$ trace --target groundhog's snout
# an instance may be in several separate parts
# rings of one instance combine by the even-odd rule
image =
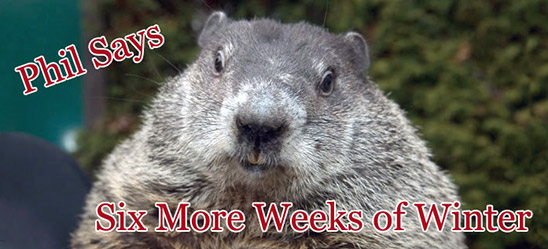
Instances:
[[[292,123],[295,118],[295,114],[291,113],[292,98],[287,97],[289,94],[278,89],[273,89],[271,86],[258,84],[262,87],[257,86],[244,89],[237,95],[236,99],[240,100],[234,110],[232,118],[232,122],[235,150],[237,151],[236,158],[246,169],[252,169],[253,171],[269,169],[279,165],[279,161],[282,156],[280,154],[282,147],[292,132]]]
[[[283,170],[287,168],[293,152],[289,152],[294,143],[298,142],[307,118],[306,107],[302,102],[299,93],[301,89],[283,81],[276,81],[263,77],[242,80],[239,84],[236,92],[232,95],[227,96],[220,111],[223,116],[223,121],[228,123],[228,141],[227,146],[228,156],[239,165],[252,172],[260,172],[272,169],[278,169]]]
[[[237,141],[243,150],[243,157],[241,159],[246,167],[256,167],[267,168],[273,165],[273,158],[276,158],[289,127],[287,118],[282,115],[271,113],[271,115],[261,115],[261,113],[253,112],[248,109],[246,112],[242,112],[236,115],[234,119],[236,130]]]

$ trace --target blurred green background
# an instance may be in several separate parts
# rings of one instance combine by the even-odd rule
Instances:
[[[369,74],[389,96],[408,112],[408,116],[418,128],[432,150],[435,162],[450,173],[460,188],[464,209],[484,209],[486,204],[493,204],[496,209],[531,209],[535,215],[527,224],[531,230],[527,233],[467,233],[467,242],[471,248],[548,248],[548,0],[514,1],[477,0],[411,1],[382,1],[378,0],[360,1],[307,0],[303,1],[229,1],[197,0],[184,2],[172,0],[100,0],[96,1],[82,1],[82,30],[86,35],[80,47],[84,48],[92,37],[105,35],[109,41],[158,23],[167,42],[162,47],[153,51],[146,49],[143,62],[136,64],[129,60],[101,69],[100,81],[88,83],[95,87],[106,81],[104,87],[93,93],[84,92],[89,105],[105,107],[96,109],[85,107],[94,112],[93,118],[86,118],[87,127],[80,132],[74,155],[89,173],[93,174],[103,159],[115,145],[138,128],[141,112],[154,95],[159,85],[195,59],[198,51],[196,41],[200,28],[210,12],[214,10],[223,10],[232,18],[270,17],[285,22],[305,21],[322,26],[335,33],[354,30],[364,35],[369,43],[372,65]],[[37,95],[44,94],[53,89],[39,89]],[[62,48],[70,43],[64,43],[55,47]],[[88,64],[87,71],[96,71]],[[28,57],[21,64],[35,57]]]

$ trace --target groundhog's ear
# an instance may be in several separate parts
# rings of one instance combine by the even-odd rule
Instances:
[[[350,59],[355,66],[358,71],[362,72],[368,70],[370,63],[368,48],[367,44],[365,40],[359,33],[353,32],[349,32],[344,35],[344,39],[347,44],[351,47],[351,55]]]
[[[210,39],[209,40],[210,36],[220,29],[222,27],[228,23],[228,19],[225,13],[221,11],[216,11],[211,14],[203,26],[201,33],[198,39],[198,45],[203,48],[207,43]]]

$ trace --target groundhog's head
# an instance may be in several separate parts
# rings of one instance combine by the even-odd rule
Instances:
[[[370,83],[366,80],[365,74],[369,66],[367,46],[362,36],[354,32],[337,35],[329,33],[322,28],[305,23],[284,24],[268,19],[261,19],[249,21],[235,21],[228,18],[221,12],[215,12],[209,17],[197,41],[201,49],[198,60],[188,68],[183,75],[164,87],[156,104],[155,123],[164,148],[158,152],[158,158],[168,154],[172,156],[168,163],[189,167],[213,180],[232,186],[246,185],[256,187],[261,186],[268,189],[283,188],[289,183],[306,184],[334,176],[352,162],[351,148],[356,146],[354,140],[364,107],[368,102],[366,95]]]

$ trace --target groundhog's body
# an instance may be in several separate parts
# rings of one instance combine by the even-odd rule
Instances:
[[[357,33],[334,35],[319,28],[304,23],[285,25],[269,20],[231,21],[221,13],[214,13],[207,22],[199,40],[202,51],[198,60],[183,73],[166,84],[144,116],[144,125],[135,135],[116,148],[106,161],[90,195],[79,229],[74,233],[73,248],[382,248],[464,248],[464,236],[460,233],[428,231],[423,233],[413,208],[406,208],[405,232],[378,232],[370,225],[373,214],[381,209],[392,210],[399,201],[435,203],[458,200],[455,186],[431,160],[428,150],[397,105],[387,99],[377,87],[363,75],[369,65],[366,45]],[[281,234],[272,228],[265,233],[261,232],[251,202],[262,201],[266,203],[288,201],[294,204],[292,210],[327,210],[325,200],[337,200],[337,210],[364,210],[365,228],[360,232],[296,233],[287,226]],[[246,228],[240,233],[223,232],[219,233],[154,233],[158,217],[154,202],[165,201],[172,207],[183,201],[191,203],[193,209],[218,210],[243,210],[246,217]],[[95,232],[96,208],[101,201],[118,202],[124,200],[128,209],[149,210],[144,220],[149,229],[146,233]]]

